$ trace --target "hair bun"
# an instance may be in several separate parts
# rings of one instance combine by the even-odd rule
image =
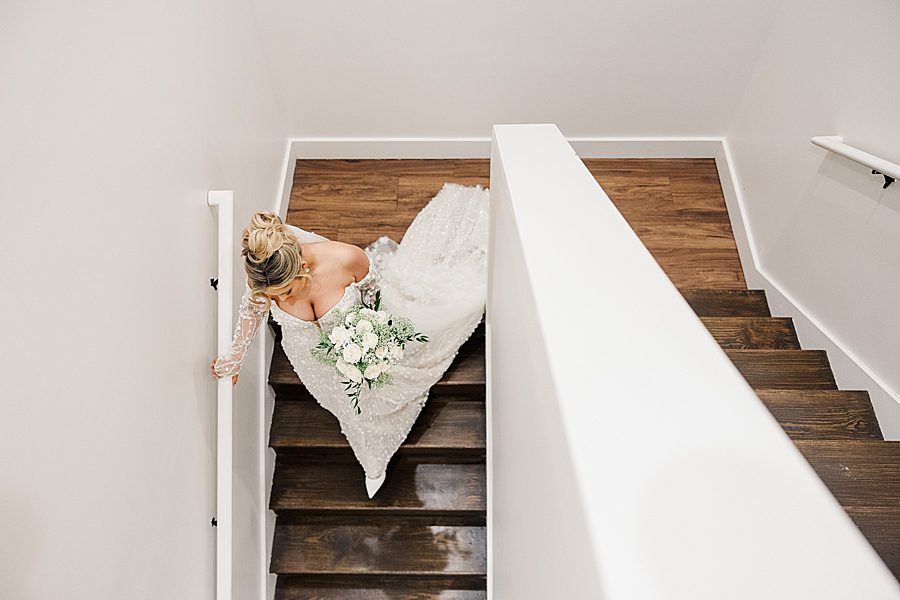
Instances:
[[[253,216],[250,223],[244,230],[242,236],[242,255],[247,259],[258,264],[265,261],[281,248],[292,234],[288,230],[278,215],[271,211],[258,211]]]

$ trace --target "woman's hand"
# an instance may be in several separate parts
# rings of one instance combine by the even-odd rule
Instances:
[[[214,378],[220,379],[221,377],[216,373],[215,369],[215,365],[218,359],[214,359],[210,366],[210,371]],[[232,384],[235,385],[238,379],[238,375],[237,373],[232,376]]]

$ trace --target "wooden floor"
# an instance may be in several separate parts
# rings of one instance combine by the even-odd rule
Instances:
[[[710,159],[588,159],[583,161],[677,287],[725,289],[744,288],[745,284],[714,161]],[[373,241],[373,234],[383,233],[399,241],[415,215],[440,189],[445,182],[489,187],[489,160],[297,160],[287,219],[289,223],[340,241],[361,245]],[[563,199],[551,198],[547,202],[559,202]]]
[[[489,187],[489,161],[483,160],[297,160],[287,218],[287,222],[307,230],[311,230],[331,239],[364,246],[380,235],[387,235],[398,242],[415,216],[446,182]]]
[[[269,439],[279,456],[270,506],[279,514],[271,570],[280,574],[277,598],[294,600],[335,598],[484,599],[485,478],[484,469],[484,342],[481,334],[465,345],[451,369],[433,390],[433,401],[403,447],[383,490],[373,503],[345,484],[357,470],[336,428],[311,401],[302,405],[302,386],[277,346],[270,381],[276,389],[276,413]],[[747,290],[714,161],[707,159],[588,159],[585,164],[726,353],[893,572],[900,576],[900,478],[895,467],[900,457],[900,443],[883,441],[867,392],[838,390],[826,352],[801,348],[791,319],[772,317],[763,290]],[[287,222],[337,240],[364,246],[384,233],[398,241],[419,210],[448,182],[489,186],[488,160],[302,160],[297,162]]]
[[[678,288],[739,289],[746,286],[715,163],[712,159],[585,159],[585,164],[671,280]]]

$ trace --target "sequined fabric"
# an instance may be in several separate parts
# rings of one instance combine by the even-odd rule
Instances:
[[[480,187],[446,184],[416,217],[399,244],[383,236],[365,248],[370,261],[369,272],[363,279],[347,286],[340,301],[316,322],[304,321],[282,310],[273,302],[270,311],[282,329],[282,347],[298,376],[320,405],[335,416],[354,453],[369,478],[380,477],[390,459],[405,439],[427,400],[429,390],[450,366],[460,347],[475,329],[483,316],[487,279],[488,191]],[[431,337],[428,343],[411,342],[401,361],[392,370],[393,384],[377,389],[364,388],[360,397],[360,416],[355,413],[334,369],[313,360],[309,350],[317,343],[319,326],[329,332],[334,325],[334,315],[367,298],[371,302],[377,289],[382,291],[382,307],[392,313],[411,318],[419,330]],[[266,314],[245,295],[246,302],[242,301],[230,366],[236,367]]]

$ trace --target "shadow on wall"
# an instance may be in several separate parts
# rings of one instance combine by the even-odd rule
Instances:
[[[37,519],[33,508],[22,499],[12,496],[8,495],[0,496],[0,529],[3,533],[0,543],[0,582],[7,598],[19,600],[31,600],[35,598],[26,587],[28,574],[35,559],[38,538]]]
[[[883,188],[885,181],[882,174],[874,174],[870,168],[844,157],[829,152],[822,161],[817,171],[819,177],[829,180],[842,187],[855,196],[862,196],[870,200],[877,205],[882,205],[900,214],[900,183],[894,183],[887,188]],[[811,196],[816,197],[814,186],[810,191]]]

